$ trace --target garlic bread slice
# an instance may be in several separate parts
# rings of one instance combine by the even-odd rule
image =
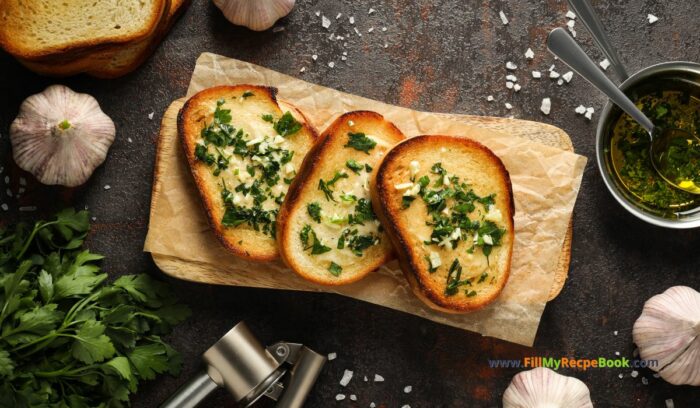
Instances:
[[[178,131],[185,154],[205,208],[211,226],[221,243],[237,256],[256,261],[269,261],[277,258],[279,254],[276,243],[276,219],[281,205],[306,153],[311,149],[317,135],[299,111],[290,105],[277,101],[275,88],[250,85],[211,87],[194,95],[185,104],[178,115]]]
[[[484,146],[467,138],[447,136],[417,136],[399,144],[389,151],[378,168],[371,187],[374,208],[396,250],[403,272],[416,295],[432,308],[446,312],[461,313],[482,308],[498,296],[508,280],[514,237],[514,206],[509,175],[500,159]]]
[[[282,258],[291,269],[302,277],[319,284],[330,285],[347,284],[358,280],[379,267],[391,257],[392,249],[372,208],[369,190],[369,182],[376,166],[389,149],[405,137],[400,130],[378,113],[366,111],[356,111],[342,115],[331,124],[305,159],[281,209],[278,221],[278,241]]]

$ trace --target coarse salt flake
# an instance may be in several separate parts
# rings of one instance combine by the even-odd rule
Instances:
[[[346,396],[343,394],[337,394],[335,398],[338,402],[339,401],[345,400]]]
[[[506,84],[506,88],[511,89],[512,89],[514,84],[512,83],[514,82],[507,81]]]
[[[603,60],[599,63],[599,65],[603,70],[607,70],[607,69],[610,65],[611,64],[609,60],[607,58]]]
[[[357,396],[355,394],[351,394],[349,398],[349,399],[353,401],[357,401]]]
[[[503,24],[504,25],[506,25],[510,22],[503,11],[499,11],[499,16]]]
[[[573,76],[573,72],[571,71],[569,71],[562,75],[562,79],[563,79],[568,83],[572,80]]]
[[[530,48],[528,48],[524,54],[526,59],[532,60],[534,57],[534,51]]]
[[[374,27],[370,27],[367,31],[368,33],[372,33],[374,31]]]
[[[517,69],[517,65],[514,63],[510,61],[509,61],[507,62],[506,63],[506,69],[511,70],[515,70]]]
[[[571,19],[576,19],[576,14],[570,10],[568,10],[565,16],[566,18]]]
[[[368,11],[368,15],[370,15],[376,12],[377,11],[373,8],[370,8]]]
[[[549,115],[551,110],[551,99],[549,98],[544,98],[541,103],[541,105],[540,109],[545,115]]]
[[[384,377],[378,374],[375,374],[374,377],[374,382],[384,382]]]
[[[579,105],[579,106],[575,108],[575,113],[582,115],[583,114],[586,112],[586,107],[582,105]],[[618,332],[615,332],[615,336],[617,333]]]
[[[342,17],[342,13],[338,13],[335,18],[337,20],[341,18]]]
[[[333,68],[334,68],[335,64],[332,60],[331,62],[328,63],[328,67]]]
[[[648,22],[649,24],[653,24],[659,20],[656,16],[652,14],[648,14],[647,17]]]
[[[306,71],[306,67],[301,67],[300,69],[300,73],[304,73]]]
[[[350,24],[354,24],[355,23],[355,19],[354,16],[350,16],[349,18],[349,22]]]
[[[560,77],[560,74],[555,71],[550,71],[550,75],[548,76],[552,79],[555,79]]]
[[[515,92],[519,92],[521,88],[521,85],[517,84],[514,84],[513,89]]]
[[[621,379],[625,376],[621,373],[617,375],[619,376],[618,377]]]
[[[412,386],[409,385],[409,386],[404,387],[404,393],[408,394],[409,393],[412,391]]]
[[[345,369],[343,375],[339,383],[340,383],[340,385],[344,387],[348,385],[351,380],[353,376],[353,371]]]
[[[567,21],[567,27],[570,27],[568,28],[573,29],[575,25],[575,20],[571,20]]]
[[[331,20],[329,18],[324,15],[322,17],[322,27],[327,29],[329,28],[331,24]]]
[[[512,104],[508,103],[505,103],[505,108],[509,110],[511,110],[513,108]]]
[[[666,408],[674,408],[674,403],[673,399],[666,399],[665,402]]]
[[[333,352],[331,353],[329,353],[327,357],[329,361],[331,361],[337,358],[337,353]]]
[[[0,204],[0,209],[1,207],[3,211],[8,211],[9,209],[9,208],[8,204],[4,203],[1,206]]]
[[[517,77],[514,75],[510,74],[506,76],[506,80],[509,81],[513,82],[517,82]]]
[[[560,78],[559,80],[558,78],[557,85],[559,86],[563,85],[564,81],[564,80]]]
[[[104,190],[108,190],[111,189],[111,186],[107,184],[108,185],[104,185]]]
[[[148,114],[148,119],[151,120],[152,120],[154,116],[154,112],[152,112]]]
[[[542,78],[540,77],[542,76],[540,71],[532,71],[532,77],[536,79]]]
[[[637,378],[639,374],[639,372],[635,370],[633,370],[630,374],[632,378]]]
[[[494,100],[494,99],[493,95],[488,95],[486,99],[488,100],[486,101],[493,102]]]
[[[312,56],[312,60],[315,61],[318,59],[318,55],[317,54],[313,54]]]

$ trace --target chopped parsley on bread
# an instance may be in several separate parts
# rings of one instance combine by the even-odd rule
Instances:
[[[368,186],[376,167],[386,152],[394,145],[405,138],[400,130],[378,113],[366,111],[356,111],[344,114],[335,120],[323,134],[304,160],[298,175],[292,184],[280,211],[277,234],[281,257],[292,270],[305,279],[324,285],[340,285],[355,282],[378,268],[392,257],[392,248],[373,210]]]
[[[480,309],[497,298],[508,280],[514,237],[512,188],[508,172],[499,158],[483,145],[467,138],[447,136],[417,136],[399,144],[389,151],[377,169],[371,186],[373,207],[395,248],[403,272],[416,295],[430,307],[444,312],[461,313]]]
[[[204,205],[211,227],[224,246],[236,255],[253,261],[268,261],[276,259],[279,255],[275,239],[278,213],[290,185],[297,175],[303,159],[314,143],[317,135],[300,112],[292,106],[276,99],[276,88],[250,85],[211,87],[194,95],[185,103],[178,116],[178,131],[187,160]]]

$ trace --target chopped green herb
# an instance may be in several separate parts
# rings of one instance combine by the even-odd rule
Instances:
[[[324,180],[320,178],[318,187],[324,194],[326,199],[330,201],[336,201],[333,195],[333,191],[331,187],[340,179],[350,177],[345,173],[341,173],[340,171],[336,171],[333,178],[328,181],[324,181]]]
[[[214,155],[209,153],[206,146],[201,144],[197,144],[195,148],[195,158],[200,161],[201,161],[208,165],[212,165],[216,160]]]
[[[357,197],[355,195],[347,193],[344,193],[340,195],[341,202],[342,201],[348,203],[352,203],[357,201]]]
[[[232,120],[231,111],[230,109],[223,109],[221,108],[225,102],[223,99],[217,100],[217,106],[214,113],[214,119],[215,123],[220,124],[228,124]]]
[[[329,267],[328,269],[331,274],[337,277],[340,276],[340,275],[342,271],[342,267],[334,262],[331,262]]]
[[[317,202],[312,202],[307,205],[307,209],[308,213],[314,221],[321,223],[321,208],[319,203]]]
[[[449,269],[447,277],[446,287],[444,292],[446,296],[452,296],[457,294],[459,287],[466,285],[471,286],[471,280],[461,280],[462,267],[459,262],[458,258],[455,258]]]
[[[365,164],[365,170],[367,173],[371,173],[373,170],[372,166],[368,165],[370,164]]]
[[[478,279],[477,283],[481,283],[485,281],[488,276],[488,274],[487,272],[483,272],[480,276],[479,281]]]
[[[469,291],[467,291],[466,294],[467,297],[473,297],[477,295],[477,292],[473,290]]]
[[[332,249],[322,244],[313,230],[310,225],[306,224],[300,233],[300,239],[305,250],[311,249],[311,254],[316,255],[326,253]]]
[[[358,235],[351,238],[349,244],[348,242],[348,247],[356,256],[360,257],[363,255],[363,251],[379,242],[378,238],[371,234],[367,235]]]
[[[346,166],[350,169],[357,174],[361,174],[360,173],[363,168],[362,164],[358,163],[355,159],[351,159],[346,162]]]
[[[274,119],[272,114],[264,114],[261,116],[262,120],[263,120],[270,123],[273,123]]]
[[[349,139],[348,143],[343,147],[351,147],[355,149],[369,154],[369,151],[375,147],[377,143],[372,139],[368,137],[363,133],[353,133],[348,133]]]
[[[349,225],[364,225],[364,222],[376,219],[376,216],[369,200],[365,198],[360,198],[355,207],[355,212],[349,215],[348,219]]]
[[[247,98],[255,95],[254,94],[254,93],[250,91],[245,91],[242,95],[243,98]]]
[[[302,127],[301,123],[296,120],[289,111],[284,113],[280,119],[275,123],[274,128],[278,134],[284,137],[297,133]]]

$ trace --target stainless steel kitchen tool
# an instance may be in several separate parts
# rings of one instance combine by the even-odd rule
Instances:
[[[240,322],[203,354],[205,369],[187,382],[160,407],[163,408],[194,408],[208,395],[220,386],[226,388],[234,398],[240,407],[249,407],[264,395],[276,401],[279,408],[301,408],[326,361],[325,357],[299,343],[279,342],[264,348],[244,322]]]
[[[572,10],[587,29],[598,46],[608,59],[619,77],[620,81],[624,81],[629,77],[615,49],[611,44],[600,20],[588,0],[567,0]]]

